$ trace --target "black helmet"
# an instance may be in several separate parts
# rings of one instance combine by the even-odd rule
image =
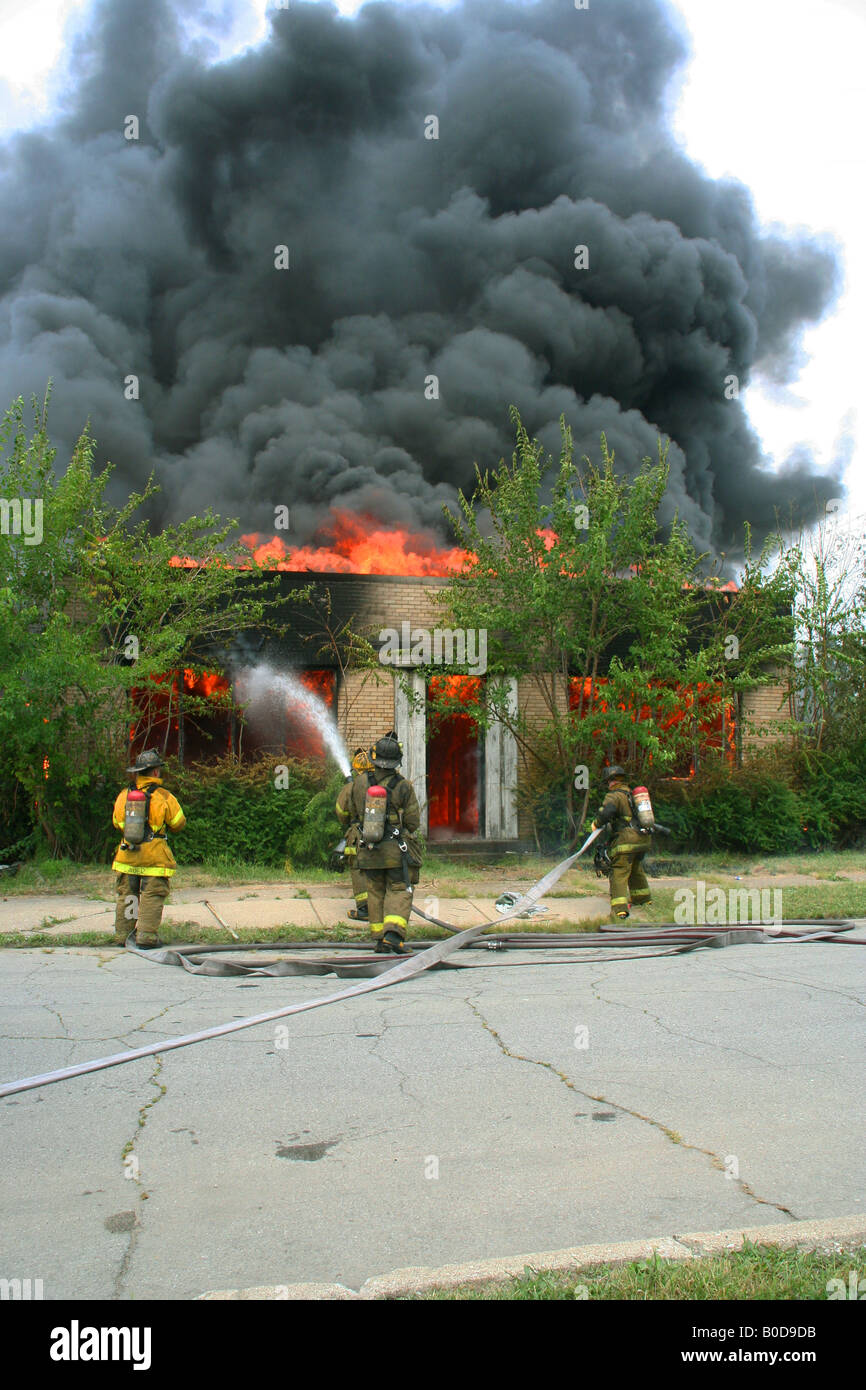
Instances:
[[[165,760],[157,749],[150,749],[142,752],[138,757],[134,765],[126,768],[127,772],[131,774],[143,774],[159,768],[164,765]]]
[[[371,751],[373,764],[378,769],[390,770],[398,768],[402,760],[402,747],[397,738],[396,731],[392,730],[379,740]]]
[[[627,778],[626,770],[618,764],[614,764],[603,769],[602,776],[603,780],[607,783],[616,778]]]

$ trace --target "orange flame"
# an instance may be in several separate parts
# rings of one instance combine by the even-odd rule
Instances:
[[[661,732],[679,724],[694,707],[696,698],[699,712],[698,733],[701,751],[721,750],[724,735],[726,760],[732,761],[736,746],[735,710],[732,701],[723,702],[720,690],[710,682],[698,682],[696,687],[676,686],[679,706],[664,719],[659,719],[659,728]],[[583,718],[594,712],[606,713],[609,703],[602,696],[608,683],[605,677],[597,678],[594,689],[592,679],[576,677],[569,681],[569,707],[572,713]],[[639,722],[656,717],[650,704],[642,703],[638,711],[629,703],[632,722]],[[651,680],[647,683],[649,690],[661,687],[662,682]],[[603,730],[597,728],[592,736],[597,743],[602,738]],[[618,708],[625,711],[627,707],[623,701],[618,701]],[[695,775],[693,762],[688,776]]]
[[[335,689],[335,673],[332,669],[322,668],[309,668],[300,672],[298,678],[303,686],[318,696],[327,708],[332,708],[334,703]]]
[[[192,669],[185,668],[183,674],[184,691],[195,696],[208,697],[225,693],[229,690],[229,681],[224,677],[216,673],[204,672],[200,677],[196,678]]]
[[[251,550],[257,564],[279,570],[415,576],[445,576],[463,567],[471,558],[459,548],[443,548],[432,535],[412,532],[404,527],[387,528],[370,517],[359,517],[342,510],[333,510],[328,523],[320,529],[321,543],[291,548],[278,535],[266,540],[257,532],[240,537]]]
[[[481,685],[481,678],[457,674],[455,675],[432,677],[429,683],[429,695],[433,700],[444,699],[458,700],[463,705],[477,705],[480,699]]]

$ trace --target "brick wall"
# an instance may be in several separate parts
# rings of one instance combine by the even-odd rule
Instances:
[[[568,691],[564,680],[560,675],[544,676],[543,686],[537,677],[520,677],[517,684],[518,711],[527,720],[527,730],[548,726],[551,717],[550,702],[550,681],[554,682],[552,696],[560,714],[564,715],[568,707]],[[532,821],[525,807],[518,802],[518,838],[523,839],[533,839]],[[518,746],[518,790],[526,783],[528,754]]]
[[[413,625],[431,628],[443,625],[441,610],[433,603],[432,596],[448,582],[443,578],[420,578],[367,575],[328,576],[326,583],[335,601],[339,600],[340,611],[354,614],[357,628],[367,635],[377,638],[380,630],[388,628],[400,630],[402,622],[407,621]]]
[[[432,629],[443,626],[443,616],[433,597],[448,581],[443,578],[425,578],[355,575],[341,576],[333,583],[334,576],[327,576],[333,598],[338,596],[340,613],[354,615],[354,629],[377,645],[380,631],[392,628],[402,639],[401,626],[406,621],[414,628]],[[338,725],[350,750],[360,746],[367,748],[396,724],[395,699],[395,678],[391,667],[383,666],[375,671],[348,671],[338,694]]]
[[[348,671],[339,688],[337,704],[337,721],[350,753],[357,747],[369,748],[395,725],[394,678],[392,673],[384,671]]]
[[[778,725],[791,717],[786,689],[782,683],[776,683],[744,692],[741,698],[742,744],[743,758],[747,757],[750,750],[755,750],[776,742],[791,743],[792,735],[781,730]],[[750,724],[758,727],[749,728]]]

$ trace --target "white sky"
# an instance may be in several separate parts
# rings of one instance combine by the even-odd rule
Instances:
[[[780,462],[798,442],[810,444],[820,465],[830,465],[843,430],[854,436],[855,448],[846,476],[853,513],[866,511],[866,423],[859,390],[866,361],[863,345],[866,316],[866,147],[866,0],[668,0],[683,15],[694,49],[678,95],[674,128],[690,156],[715,177],[731,174],[750,187],[761,221],[833,233],[844,249],[846,282],[835,314],[803,338],[807,361],[798,380],[784,391],[754,383],[742,398],[768,454]],[[55,92],[52,76],[64,53],[64,24],[85,10],[90,0],[0,0],[0,134],[27,126],[50,113]],[[222,54],[264,35],[267,0],[239,0],[237,25]],[[358,0],[337,0],[338,9],[349,14],[359,7]],[[200,31],[207,32],[205,10]]]

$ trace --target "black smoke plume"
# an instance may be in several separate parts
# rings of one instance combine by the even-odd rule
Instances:
[[[4,399],[41,392],[53,377],[52,435],[67,452],[87,419],[125,494],[154,469],[162,488],[162,520],[214,506],[249,530],[272,531],[275,506],[291,507],[291,541],[305,542],[334,504],[390,522],[442,529],[441,506],[513,447],[507,407],[516,403],[528,429],[556,453],[562,412],[574,429],[577,451],[597,458],[600,430],[630,472],[663,434],[673,440],[671,497],[703,548],[733,550],[745,515],[762,532],[790,502],[809,514],[815,496],[840,493],[838,474],[823,475],[802,451],[774,474],[728,383],[735,375],[741,391],[758,371],[782,384],[796,375],[802,329],[822,317],[839,287],[835,249],[814,236],[764,233],[743,185],[710,179],[686,158],[669,131],[670,94],[686,50],[681,30],[661,0],[605,0],[578,11],[569,0],[468,0],[451,11],[375,2],[348,19],[324,3],[273,10],[268,40],[229,61],[214,63],[184,31],[184,7],[164,0],[100,0],[69,64],[74,76],[61,116],[49,128],[17,135],[0,152],[0,383]],[[140,118],[139,140],[123,136],[129,114]],[[135,374],[141,398],[125,399],[124,380]],[[289,247],[289,269],[274,268],[278,245]],[[588,247],[589,269],[575,268],[577,245]],[[439,378],[439,400],[424,395],[430,376]]]

